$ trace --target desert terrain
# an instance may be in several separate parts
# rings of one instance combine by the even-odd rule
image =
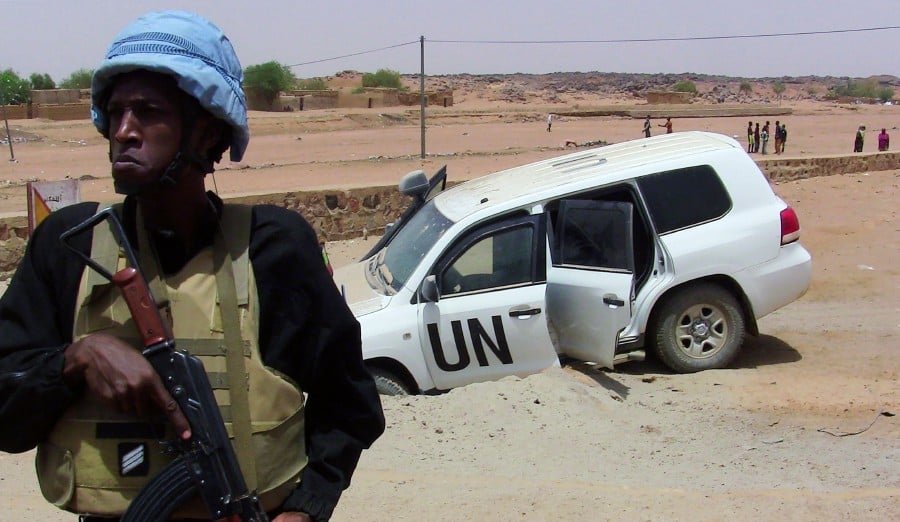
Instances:
[[[814,257],[813,283],[804,298],[760,320],[760,337],[749,339],[731,368],[690,375],[674,375],[655,360],[627,363],[610,372],[586,364],[568,365],[533,376],[472,385],[434,396],[383,397],[388,430],[364,456],[334,515],[334,521],[567,520],[897,520],[900,504],[900,334],[898,170],[810,178],[772,185],[775,192],[796,209],[802,226],[801,241]],[[555,98],[515,104],[473,89],[457,94],[454,108],[435,109],[427,129],[427,159],[419,159],[419,116],[405,108],[250,114],[253,138],[244,163],[221,165],[214,182],[221,194],[392,184],[405,172],[418,168],[433,171],[446,163],[451,181],[565,153],[565,141],[622,141],[639,137],[642,120],[622,117],[559,117],[548,134],[545,115],[578,105],[582,108],[636,102],[602,93],[564,93]],[[83,198],[113,201],[104,141],[87,121],[59,122],[11,120],[17,162],[0,161],[0,213],[22,213],[25,181],[81,177]],[[786,157],[849,154],[857,125],[867,125],[866,153],[875,153],[875,135],[883,126],[900,141],[900,107],[860,105],[788,97]],[[0,456],[0,520],[74,520],[43,502],[35,481],[31,453]],[[744,139],[748,118],[677,118],[674,130],[710,130]],[[339,265],[356,260],[376,238],[328,243],[332,263]]]

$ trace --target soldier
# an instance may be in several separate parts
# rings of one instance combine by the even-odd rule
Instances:
[[[208,374],[220,373],[215,397],[229,427],[247,434],[246,444],[234,443],[242,468],[248,458],[257,472],[244,478],[261,493],[261,505],[279,522],[328,520],[362,453],[384,431],[384,419],[374,382],[362,363],[359,326],[327,273],[313,228],[298,214],[275,206],[240,207],[227,204],[205,188],[205,179],[228,148],[232,162],[241,160],[249,140],[241,66],[228,39],[217,27],[195,14],[169,11],[144,15],[115,38],[92,80],[92,115],[95,126],[107,139],[115,189],[126,197],[118,210],[155,296],[170,312],[172,333],[180,346],[203,360]],[[119,451],[125,443],[159,446],[146,428],[166,419],[173,437],[190,440],[191,426],[147,360],[128,340],[137,336],[120,292],[98,283],[79,256],[60,250],[59,234],[96,213],[97,203],[81,203],[55,211],[34,231],[26,253],[0,305],[0,450],[20,453],[38,445],[37,469],[44,497],[87,520],[116,520],[155,472],[167,463],[159,451],[140,452],[142,464],[125,466]],[[91,258],[120,256],[118,247],[98,226],[74,247]],[[236,350],[210,350],[205,346],[232,346],[223,330],[229,324],[239,332]],[[219,298],[219,289],[238,295],[234,309]],[[203,518],[190,503],[175,518]],[[237,354],[239,371],[225,365],[227,354]],[[234,392],[243,382],[244,400]]]

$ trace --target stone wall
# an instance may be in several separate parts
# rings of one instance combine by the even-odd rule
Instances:
[[[81,102],[79,103],[56,105],[49,104],[43,105],[33,105],[32,116],[35,118],[41,118],[56,121],[87,120],[91,119],[90,104]]]
[[[648,103],[653,104],[679,104],[690,103],[692,97],[692,93],[678,92],[647,92],[645,96]]]
[[[757,159],[757,163],[770,180],[776,183],[821,176],[900,169],[900,152],[885,152],[879,153],[874,152],[856,154],[786,159],[781,158]]]
[[[270,111],[279,112],[288,110],[293,111],[339,108],[376,108],[400,106],[420,106],[420,94],[416,92],[404,92],[391,88],[366,88],[362,93],[346,93],[335,90],[321,91],[296,90],[281,93],[271,104],[267,104],[264,98],[258,93],[249,88],[246,93],[249,110]],[[441,107],[448,107],[453,106],[453,90],[448,90],[426,92],[426,102],[428,106]]]
[[[340,190],[301,191],[266,194],[228,198],[229,202],[249,204],[273,204],[293,210],[301,214],[312,224],[320,238],[327,241],[340,240],[381,234],[387,224],[396,220],[409,204],[409,198],[399,193],[396,185]],[[885,152],[789,159],[777,158],[759,158],[756,163],[772,182],[782,182],[806,178],[832,175],[900,169],[900,152]],[[0,278],[8,276],[14,271],[24,251],[28,235],[27,218],[23,215],[0,217]]]
[[[435,107],[448,107],[453,106],[454,102],[453,94],[453,90],[441,90],[439,91],[426,91],[426,106]],[[421,96],[418,91],[414,92],[398,92],[398,100],[401,105],[410,106],[421,106]]]
[[[58,104],[65,104],[78,103],[80,100],[80,89],[55,89],[51,90],[31,90],[31,97],[33,105]]]
[[[31,105],[5,105],[0,112],[0,117],[4,117],[11,120],[26,119],[31,118]],[[2,137],[6,137],[5,132]]]

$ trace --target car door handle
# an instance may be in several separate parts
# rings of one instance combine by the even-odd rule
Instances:
[[[618,306],[620,307],[625,305],[624,300],[620,299],[617,295],[613,294],[608,294],[603,296],[603,303],[609,305],[614,306]]]
[[[509,312],[509,316],[515,318],[530,317],[541,313],[541,308],[532,308],[525,310],[513,310]]]

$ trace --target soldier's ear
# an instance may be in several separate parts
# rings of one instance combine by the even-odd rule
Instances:
[[[212,162],[219,162],[230,141],[230,127],[224,122],[204,111],[203,115],[199,117],[194,128],[194,150],[198,151],[202,156]]]

